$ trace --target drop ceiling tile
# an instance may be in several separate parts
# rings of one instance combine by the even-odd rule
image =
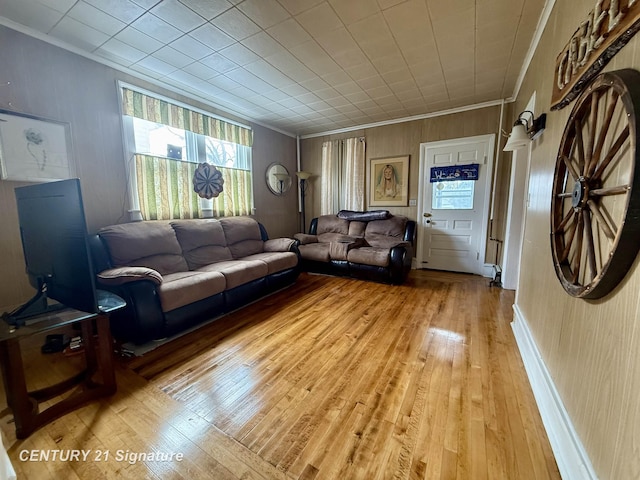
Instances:
[[[295,17],[300,24],[312,35],[316,35],[342,27],[344,25],[328,3],[324,2],[300,14]]]
[[[158,17],[157,17],[150,13],[145,13],[130,25],[135,28],[163,43],[169,43],[182,35],[182,32]]]
[[[103,57],[107,58],[123,65],[129,65],[138,61],[145,57],[146,53],[118,40],[114,38],[112,38],[107,41],[99,48],[93,52]]]
[[[22,0],[19,4],[9,0],[0,0],[0,11],[3,16],[28,27],[47,33],[63,18],[63,13],[48,7],[34,0]]]
[[[183,4],[204,18],[208,21],[216,17],[233,6],[228,0],[178,0]],[[158,0],[151,0],[156,1]]]
[[[272,26],[283,21],[291,15],[275,0],[246,0],[238,5],[238,9],[240,10],[263,29],[267,29]]]
[[[101,10],[106,13],[111,15],[128,24],[132,22],[145,13],[145,10],[130,0],[83,0],[86,2]]]
[[[126,25],[125,23],[85,2],[79,2],[68,12],[67,16],[87,25],[110,36],[114,35],[124,28]]]
[[[187,72],[183,70],[177,70],[172,72],[168,77],[175,81],[179,82],[185,85],[198,88],[202,82],[203,83],[202,79]]]
[[[245,65],[244,68],[255,75],[272,85],[284,86],[295,82],[263,59],[259,59],[256,61]]]
[[[69,17],[65,17],[50,31],[50,35],[65,41],[74,46],[90,52],[94,50],[108,40],[109,36]]]
[[[329,55],[313,40],[296,46],[290,49],[290,52],[303,63],[319,75],[327,73],[335,72],[340,70],[339,65],[333,61]]]
[[[379,12],[379,7],[376,2],[376,0],[351,0],[347,1],[341,0],[329,0],[329,2],[339,17],[345,25],[349,25]]]
[[[127,27],[117,34],[114,38],[132,46],[148,54],[155,51],[163,46],[161,42],[132,27]]]
[[[292,48],[299,44],[307,42],[312,40],[312,38],[295,19],[291,18],[286,20],[268,29],[267,28],[267,33],[282,45],[287,48]]]
[[[269,56],[265,60],[296,82],[301,82],[315,78],[317,75],[302,63],[288,51],[282,51],[282,52]]]
[[[203,80],[207,80],[219,74],[218,72],[204,64],[200,62],[194,62],[182,68],[183,70]]]
[[[66,13],[73,7],[77,0],[37,0],[42,4],[49,8],[53,9],[61,13]]]
[[[239,65],[218,53],[215,53],[200,60],[202,64],[211,68],[220,73],[224,73],[232,70],[239,67]]]
[[[165,46],[152,54],[152,56],[165,62],[177,68],[181,68],[193,62],[192,58],[187,56],[175,49],[169,46]]]
[[[189,33],[189,35],[195,38],[206,46],[216,51],[226,47],[234,43],[234,39],[215,26],[209,23],[204,24],[204,25]]]
[[[232,92],[240,86],[235,81],[225,75],[218,75],[214,77],[207,80],[208,83],[229,92]]]
[[[323,80],[319,77],[315,77],[300,83],[304,87],[311,91],[317,91],[329,88],[331,87]]]
[[[255,34],[260,31],[260,27],[256,24],[240,11],[236,8],[228,10],[211,21],[211,23],[236,40],[242,40]]]
[[[281,90],[286,93],[291,97],[294,97],[302,95],[308,92],[308,90],[300,85],[298,84],[293,84],[283,87]]]
[[[317,5],[323,2],[325,0],[278,0],[281,5],[292,15],[296,15]]]
[[[190,31],[205,23],[205,19],[177,0],[164,0],[151,9],[151,13],[180,30],[185,33]]]
[[[138,66],[147,69],[163,76],[168,75],[175,71],[177,68],[157,58],[150,56],[148,56],[136,63],[133,67]]]
[[[225,75],[238,83],[258,93],[273,90],[273,86],[264,81],[250,72],[242,68],[238,68],[227,72]]]
[[[260,59],[260,57],[250,50],[239,43],[235,43],[221,50],[220,49],[219,53],[238,64],[242,66],[256,61]]]
[[[282,51],[283,49],[282,45],[280,44],[265,32],[260,32],[243,40],[243,44],[257,54],[264,58]]]
[[[342,84],[353,80],[345,71],[337,71],[339,72],[334,72],[326,74],[321,74],[320,77],[324,80],[330,85],[334,87],[338,84]]]
[[[132,0],[134,3],[146,10],[150,9],[151,8],[157,4],[159,0]]]
[[[189,35],[185,35],[171,42],[170,46],[182,53],[189,56],[191,58],[198,60],[215,52],[213,50]]]

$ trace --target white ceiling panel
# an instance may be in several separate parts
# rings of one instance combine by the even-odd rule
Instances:
[[[330,130],[347,129],[373,122],[396,121],[405,117],[431,114],[442,110],[500,101],[513,95],[546,0],[333,0],[0,0],[0,24],[24,26],[21,30],[73,50],[83,49],[89,56],[168,85],[183,89],[184,93],[226,108],[231,112],[292,134],[312,134]]]

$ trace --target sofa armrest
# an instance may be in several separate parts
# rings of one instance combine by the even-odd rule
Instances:
[[[295,239],[299,241],[301,245],[303,245],[313,243],[318,243],[318,240],[317,235],[306,234],[302,233],[296,233],[294,236]]]
[[[163,281],[162,275],[155,270],[145,267],[128,266],[126,267],[120,267],[104,270],[97,274],[99,282],[105,285],[113,286],[117,286],[136,281],[145,280],[149,280],[159,286]]]
[[[296,240],[289,238],[277,238],[273,239],[270,239],[264,242],[264,252],[285,252],[292,251],[292,247],[296,244]]]

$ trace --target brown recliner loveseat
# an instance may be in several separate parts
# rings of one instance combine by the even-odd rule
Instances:
[[[296,234],[295,238],[301,243],[298,247],[302,259],[301,266],[304,271],[346,276],[394,284],[401,284],[405,281],[410,270],[414,250],[416,226],[415,222],[403,216],[392,215],[387,210],[358,212],[342,210],[336,215],[325,215],[315,218],[311,221],[309,234]]]

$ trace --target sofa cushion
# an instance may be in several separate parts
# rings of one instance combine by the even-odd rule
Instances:
[[[317,236],[317,241],[321,243],[342,242],[353,242],[359,239],[361,237],[356,237],[338,233],[322,233]]]
[[[226,286],[226,279],[220,272],[201,272],[188,271],[169,274],[163,277],[163,283],[157,287],[163,312],[167,312],[203,299],[224,291]]]
[[[136,266],[147,267],[157,271],[162,275],[188,270],[188,266],[182,254],[182,250],[173,229],[169,223],[164,221],[143,221],[109,226],[100,229],[98,233],[106,245],[109,252],[113,267]]]
[[[177,220],[170,222],[182,249],[183,255],[191,270],[195,270],[211,263],[229,260],[233,258],[230,250],[227,245],[224,231],[221,223],[215,219],[196,219],[192,220]]]
[[[407,218],[403,216],[393,216],[383,220],[377,220],[368,222],[365,231],[365,238],[369,239],[369,236],[380,235],[395,237],[402,240],[404,235]]]
[[[264,262],[267,266],[268,274],[273,274],[288,269],[297,267],[298,261],[298,257],[296,253],[290,252],[264,252],[244,257],[239,260],[255,260]]]
[[[375,266],[386,267],[389,265],[390,253],[390,248],[368,247],[362,247],[354,249],[348,251],[347,257],[348,261],[353,263],[369,265]]]
[[[214,263],[200,268],[197,272],[218,272],[225,276],[227,290],[236,287],[265,276],[269,273],[267,265],[264,261],[256,260],[242,260],[236,259],[234,260]]]
[[[322,243],[314,243],[302,245],[298,246],[302,259],[326,263],[330,261],[330,256],[329,252],[330,246],[330,242],[326,242]]]
[[[366,225],[367,227],[367,222],[359,221],[350,221],[348,235],[356,237],[363,237],[365,233]]]
[[[317,218],[317,225],[316,234],[320,235],[326,233],[334,233],[346,235],[349,233],[349,220],[341,219],[334,215],[324,215]]]
[[[257,253],[263,252],[264,244],[258,222],[249,217],[230,217],[219,219],[223,228],[227,245],[229,248],[233,258],[240,258]]]

